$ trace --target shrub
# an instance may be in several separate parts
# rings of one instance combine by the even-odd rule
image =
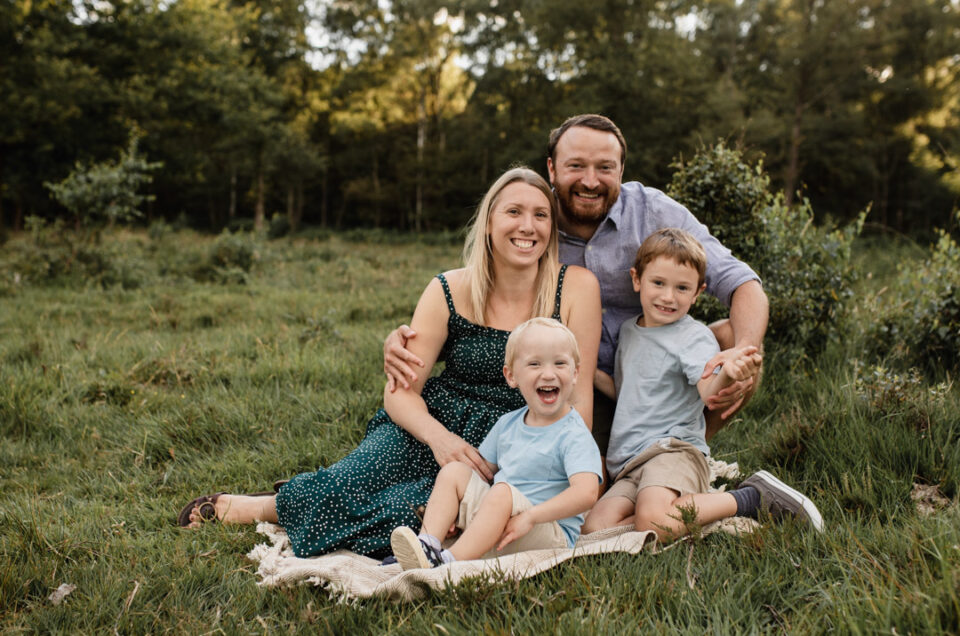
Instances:
[[[960,369],[960,247],[947,231],[938,230],[938,241],[932,246],[930,257],[918,266],[914,262],[900,266],[898,279],[886,297],[886,304],[881,304],[878,321],[867,329],[868,348],[876,355],[890,354],[893,360],[898,360],[909,366],[919,366],[936,375],[943,369]],[[960,221],[960,209],[954,215]]]
[[[137,154],[138,135],[132,133],[127,149],[122,151],[118,160],[87,165],[77,162],[73,171],[59,183],[44,183],[54,199],[75,215],[82,244],[99,240],[99,233],[104,225],[112,225],[117,222],[126,222],[140,216],[139,206],[153,197],[138,192],[141,186],[153,181],[149,173],[163,164],[156,162],[152,163]]]
[[[267,237],[270,239],[274,239],[281,238],[288,235],[291,231],[291,225],[288,217],[277,213],[272,215],[267,232]]]
[[[828,341],[840,332],[845,301],[850,298],[855,274],[850,262],[850,247],[861,230],[865,213],[854,223],[842,229],[814,226],[812,209],[807,199],[792,207],[785,206],[782,195],[769,192],[769,179],[759,162],[754,168],[745,163],[741,153],[720,142],[716,146],[701,149],[690,162],[674,162],[675,174],[666,192],[685,205],[736,256],[751,266],[760,276],[770,302],[770,321],[767,336],[778,348],[793,347],[801,356],[819,353]],[[718,303],[705,298],[702,307],[698,302],[697,315],[708,321],[723,317],[727,310]]]
[[[243,233],[232,233],[228,230],[224,230],[212,244],[203,259],[192,268],[190,275],[196,280],[203,282],[213,282],[225,284],[234,283],[243,284],[247,282],[249,273],[255,262],[259,260],[260,256],[257,242],[251,235]]]

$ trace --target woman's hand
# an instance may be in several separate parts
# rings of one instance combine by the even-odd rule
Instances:
[[[486,462],[476,449],[456,434],[445,430],[443,435],[438,435],[436,439],[430,441],[429,445],[438,464],[442,467],[453,461],[459,461],[471,467],[489,482],[494,478]]]

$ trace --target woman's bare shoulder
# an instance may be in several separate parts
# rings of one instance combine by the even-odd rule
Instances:
[[[592,287],[599,287],[599,284],[594,274],[589,270],[579,266],[569,265],[564,276],[565,289],[567,284],[571,284],[577,287],[583,286]]]

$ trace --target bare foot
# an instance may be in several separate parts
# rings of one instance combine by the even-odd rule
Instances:
[[[248,524],[260,521],[265,521],[274,523],[278,522],[275,504],[275,496],[262,497],[222,494],[215,503],[216,517],[220,522],[228,524]],[[200,514],[200,509],[198,505],[189,514],[190,524],[186,527],[195,528],[209,522],[203,519]]]

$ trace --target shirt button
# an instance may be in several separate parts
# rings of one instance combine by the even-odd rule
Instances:
[[[607,310],[606,308],[602,308],[601,311],[602,314],[604,314],[608,311]]]
[[[592,251],[592,246],[587,246],[586,249],[588,251]]]

